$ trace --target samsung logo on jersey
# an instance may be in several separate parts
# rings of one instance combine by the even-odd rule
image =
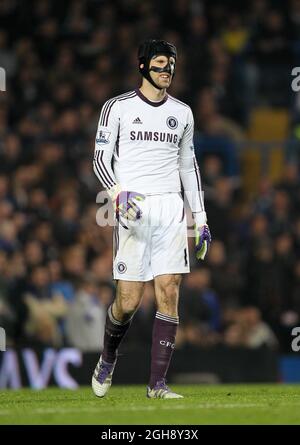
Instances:
[[[171,143],[177,144],[178,140],[178,135],[171,133],[160,132],[144,131],[131,131],[130,134],[130,139],[133,141],[137,140],[144,141],[155,141]]]

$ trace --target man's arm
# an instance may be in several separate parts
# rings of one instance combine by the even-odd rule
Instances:
[[[120,118],[119,113],[119,106],[118,101],[113,102],[111,100],[106,102],[102,108],[99,119],[95,142],[95,147],[93,165],[94,172],[103,186],[109,194],[113,191],[112,189],[117,186],[117,182],[111,166],[111,162],[119,132],[119,122]]]
[[[204,225],[207,221],[207,219],[204,204],[199,168],[195,157],[193,140],[194,128],[194,121],[192,111],[189,109],[188,121],[185,128],[184,133],[179,145],[180,148],[179,153],[179,168],[180,176],[183,186],[187,198],[196,223],[199,225]]]
[[[100,115],[95,142],[95,148],[93,164],[94,171],[99,180],[109,195],[115,208],[117,219],[121,216],[127,219],[133,220],[141,218],[141,212],[139,208],[133,200],[143,200],[144,196],[135,192],[123,191],[117,181],[111,165],[112,158],[119,138],[120,116],[119,102],[113,98],[104,104]]]
[[[195,221],[196,241],[196,252],[197,258],[204,259],[211,240],[209,229],[207,225],[207,216],[205,210],[203,194],[199,169],[195,156],[193,140],[194,130],[194,121],[192,112],[189,108],[188,120],[185,128],[184,133],[179,145],[179,172],[185,194],[187,198]]]

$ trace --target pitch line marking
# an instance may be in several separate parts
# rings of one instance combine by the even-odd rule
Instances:
[[[283,406],[290,406],[290,404],[280,404],[274,407],[267,403],[265,404],[256,404],[252,403],[244,404],[216,404],[206,403],[208,404],[188,405],[177,405],[159,406],[160,410],[177,410],[196,409],[194,408],[203,409],[217,409],[248,408],[279,408]],[[108,411],[114,411],[117,409],[114,407],[100,407],[90,407],[82,408],[84,407],[72,408],[39,408],[30,410],[30,412],[21,412],[22,416],[25,415],[31,416],[35,414],[54,414],[58,413],[62,414],[83,412],[92,413],[98,413],[103,410]],[[118,408],[118,411],[122,412],[133,411],[156,411],[158,408],[157,406],[150,406],[146,407],[144,406],[142,407],[130,407]],[[7,416],[13,414],[9,411],[0,411],[0,416]],[[293,406],[300,405],[299,403],[297,404],[293,404]]]

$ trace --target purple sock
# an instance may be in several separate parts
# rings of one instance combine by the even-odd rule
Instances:
[[[132,318],[124,323],[121,322],[115,319],[112,313],[112,306],[109,306],[107,314],[106,319],[104,339],[104,345],[102,353],[102,357],[105,362],[109,363],[113,363],[117,356],[117,350],[121,342],[129,328],[131,324]]]
[[[171,358],[175,345],[175,339],[177,328],[179,321],[179,317],[173,317],[157,312],[156,315],[153,328],[151,358],[151,373],[149,387],[153,388],[158,381],[164,379],[168,370]]]

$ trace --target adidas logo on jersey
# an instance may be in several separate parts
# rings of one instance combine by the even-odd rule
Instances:
[[[138,116],[132,123],[135,124],[142,124],[142,122]]]

